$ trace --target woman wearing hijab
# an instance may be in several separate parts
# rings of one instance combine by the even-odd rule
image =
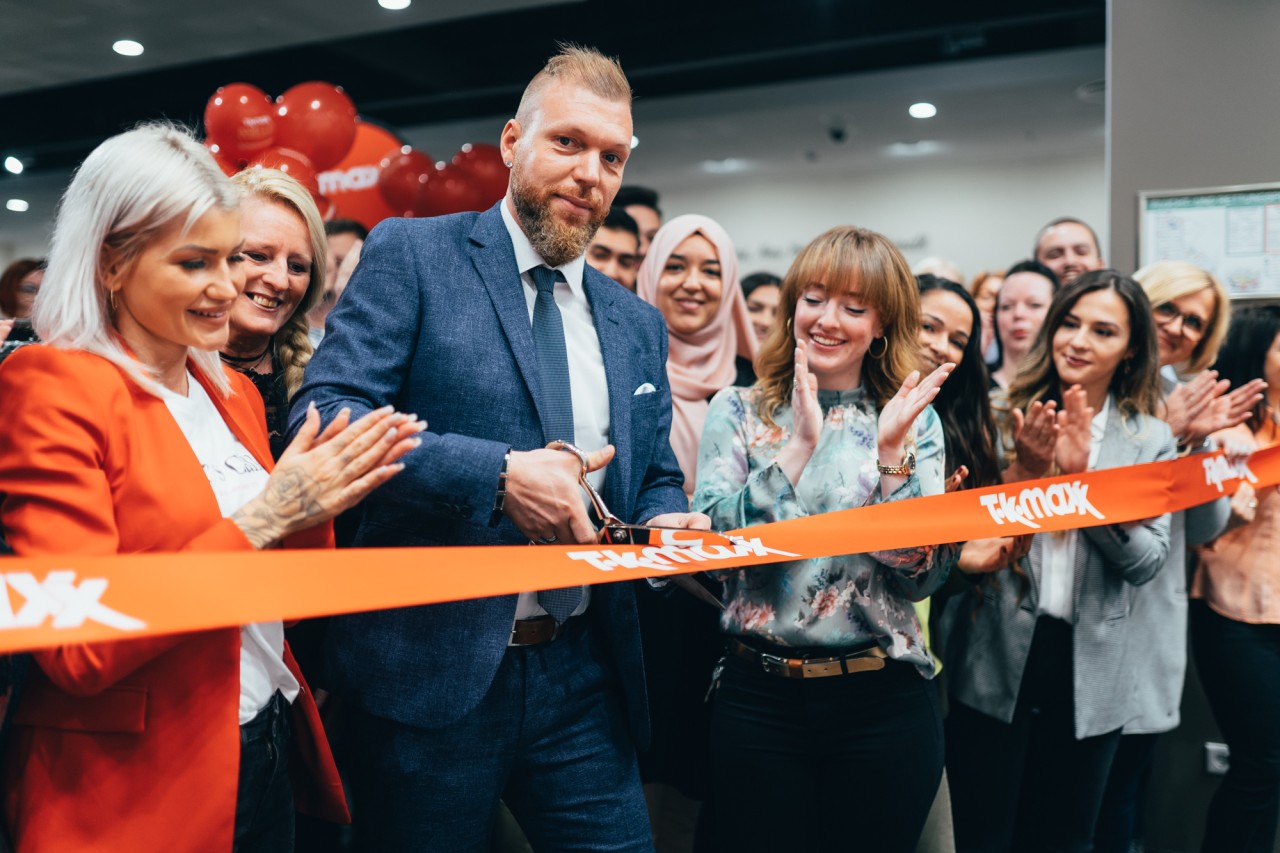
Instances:
[[[669,333],[668,374],[674,403],[670,440],[684,475],[686,495],[692,495],[695,482],[698,445],[711,397],[725,387],[754,383],[751,362],[758,344],[738,278],[737,256],[731,239],[721,226],[705,216],[685,215],[672,219],[657,232],[638,274],[636,295],[656,306],[666,319]],[[696,802],[706,797],[709,762],[710,715],[704,700],[708,676],[719,656],[720,644],[715,609],[680,592],[669,596],[640,595],[640,612],[646,666],[650,674],[650,715],[653,727],[652,748],[642,759],[642,776],[647,784],[654,814],[654,834],[661,847],[675,842],[663,826],[679,822],[691,824]],[[698,819],[698,849],[705,848],[709,824],[705,812]],[[673,786],[695,803],[679,799],[669,788],[652,786]]]
[[[755,378],[750,366],[757,350],[757,342],[738,279],[737,255],[730,237],[718,223],[703,215],[680,215],[658,230],[638,274],[637,295],[661,310],[669,330],[668,372],[673,400],[671,443],[685,477],[685,493],[692,496],[695,483],[698,445],[710,398],[724,387],[752,385]]]

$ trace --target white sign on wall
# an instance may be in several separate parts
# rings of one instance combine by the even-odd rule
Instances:
[[[1206,269],[1218,277],[1233,299],[1280,297],[1280,183],[1193,190],[1146,192],[1140,194],[1138,255],[1142,266],[1162,260],[1186,261]]]

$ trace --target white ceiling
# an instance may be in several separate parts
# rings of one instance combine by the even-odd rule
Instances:
[[[628,166],[627,181],[665,189],[707,187],[751,180],[753,176],[791,177],[879,172],[905,168],[914,161],[955,164],[1101,154],[1105,145],[1105,113],[1101,99],[1081,100],[1078,87],[1104,78],[1105,49],[1090,48],[1051,53],[953,63],[637,102],[634,109],[636,133],[641,142]],[[26,214],[0,210],[0,261],[8,253],[41,251],[67,174],[45,173],[5,180],[5,193],[23,197],[32,205]],[[439,159],[448,159],[464,141],[496,141],[506,116],[402,129],[409,141]],[[921,121],[907,116],[908,105],[926,99],[939,107],[937,117]],[[712,173],[707,164],[727,160],[739,171]],[[846,130],[844,142],[832,141],[830,130],[838,125]],[[192,93],[193,101],[202,101],[208,93]]]
[[[372,0],[218,0],[24,0],[0,0],[0,94],[12,93],[329,40],[504,11],[552,5],[576,0],[420,0],[404,10],[388,11]],[[129,38],[145,45],[145,52],[139,57],[121,57],[112,51],[113,42]]]

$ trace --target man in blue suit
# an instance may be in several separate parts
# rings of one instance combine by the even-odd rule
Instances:
[[[689,512],[668,438],[672,407],[665,369],[668,332],[658,312],[584,264],[584,253],[620,185],[632,138],[629,85],[616,62],[592,50],[570,47],[551,59],[525,91],[515,118],[504,126],[500,148],[511,172],[507,196],[486,213],[383,222],[371,233],[354,276],[334,312],[293,408],[293,430],[313,402],[327,420],[347,406],[355,416],[387,404],[417,414],[430,424],[405,471],[363,504],[355,547],[594,542],[594,533],[577,480],[584,464],[572,453],[544,448],[550,440],[570,440],[586,451],[586,467],[611,510],[625,521],[706,529],[709,519]],[[347,734],[359,840],[366,850],[485,850],[496,804],[503,797],[537,850],[652,850],[634,751],[648,739],[644,682],[633,588],[620,583],[353,615],[334,619],[328,633],[327,660],[334,685],[354,706]]]

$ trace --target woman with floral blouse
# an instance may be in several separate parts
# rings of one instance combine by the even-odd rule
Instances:
[[[813,559],[726,572],[721,627],[726,636],[726,656],[716,674],[712,739],[712,796],[719,850],[844,849],[854,840],[868,851],[912,851],[938,785],[944,756],[937,694],[928,683],[934,671],[912,604],[940,586],[956,557],[956,546],[945,545]],[[920,315],[916,283],[904,259],[885,237],[863,229],[843,225],[820,236],[800,253],[783,281],[778,320],[757,359],[759,381],[750,389],[728,388],[712,399],[700,447],[694,510],[709,513],[718,529],[730,529],[944,492],[942,424],[929,405],[954,365],[945,363],[922,381],[917,370]],[[858,549],[857,530],[849,530],[850,551]]]

